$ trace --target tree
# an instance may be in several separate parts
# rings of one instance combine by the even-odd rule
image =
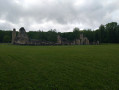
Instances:
[[[108,34],[107,33],[108,38],[108,42],[111,43],[117,42],[116,41],[116,36],[115,38],[116,32],[117,22],[113,22],[106,24],[106,30]]]
[[[48,31],[47,34],[47,40],[52,42],[56,42],[57,40],[57,34],[55,28],[53,31],[52,29]]]
[[[9,43],[10,43],[11,40],[10,37],[11,36],[5,35],[3,39],[4,42]]]
[[[79,28],[75,27],[73,31],[74,38],[76,39],[80,37],[80,35]]]
[[[99,40],[102,44],[104,42],[105,30],[105,26],[104,25],[100,25],[99,30]]]

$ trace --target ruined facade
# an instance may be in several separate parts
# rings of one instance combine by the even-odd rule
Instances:
[[[17,36],[16,35],[16,31],[17,30],[13,29],[12,36],[12,44],[29,44],[29,39],[26,32],[24,28],[23,27],[19,29],[19,32]]]
[[[28,37],[26,32],[24,28],[23,27],[19,29],[18,35],[16,35],[16,31],[17,30],[13,29],[12,36],[12,44],[27,45],[89,45],[90,44],[88,38],[83,36],[83,34],[80,34],[80,38],[78,38],[71,42],[72,41],[68,41],[66,38],[62,38],[59,34],[57,37],[57,42],[56,43],[47,41],[43,41],[45,42],[39,40],[29,39],[29,37]]]
[[[88,38],[83,36],[83,34],[80,34],[80,44],[83,45],[89,45],[89,41]]]

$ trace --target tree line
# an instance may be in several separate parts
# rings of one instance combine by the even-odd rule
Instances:
[[[100,27],[98,29],[94,30],[89,29],[87,30],[81,30],[78,28],[77,27],[73,29],[73,32],[56,32],[56,30],[54,29],[52,29],[46,32],[40,30],[38,31],[31,31],[27,32],[28,35],[30,39],[35,39],[43,41],[46,41],[57,42],[57,35],[59,35],[63,38],[65,38],[70,41],[72,41],[80,37],[80,34],[83,33],[85,37],[86,36],[89,40],[90,42],[99,41],[101,42],[99,43],[119,43],[119,26],[117,22],[113,22],[109,23],[105,25],[100,25]],[[12,39],[12,31],[10,30],[6,31],[2,30],[0,30],[0,43],[10,43]],[[18,35],[18,32],[17,33]]]

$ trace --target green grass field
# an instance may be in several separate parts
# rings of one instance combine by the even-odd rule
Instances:
[[[31,89],[38,90],[119,90],[119,44],[101,45],[84,45],[78,46],[26,46],[6,45],[2,45],[4,44],[0,45],[0,90],[33,90]]]

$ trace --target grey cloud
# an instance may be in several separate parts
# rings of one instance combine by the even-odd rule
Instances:
[[[0,0],[0,20],[4,20],[7,22],[5,23],[0,23],[0,29],[4,29],[14,27],[12,28],[16,27],[17,28],[23,26],[29,30],[34,29],[43,29],[47,30],[52,28],[56,28],[59,31],[63,31],[61,32],[68,31],[72,31],[74,27],[78,27],[82,29],[86,29],[89,28],[93,29],[98,28],[100,24],[104,24],[116,20],[114,21],[119,22],[118,16],[114,14],[119,14],[119,1],[117,0],[31,0],[33,2],[29,3],[28,2],[29,0]],[[49,23],[52,22],[52,24]],[[2,27],[5,26],[7,27]]]

